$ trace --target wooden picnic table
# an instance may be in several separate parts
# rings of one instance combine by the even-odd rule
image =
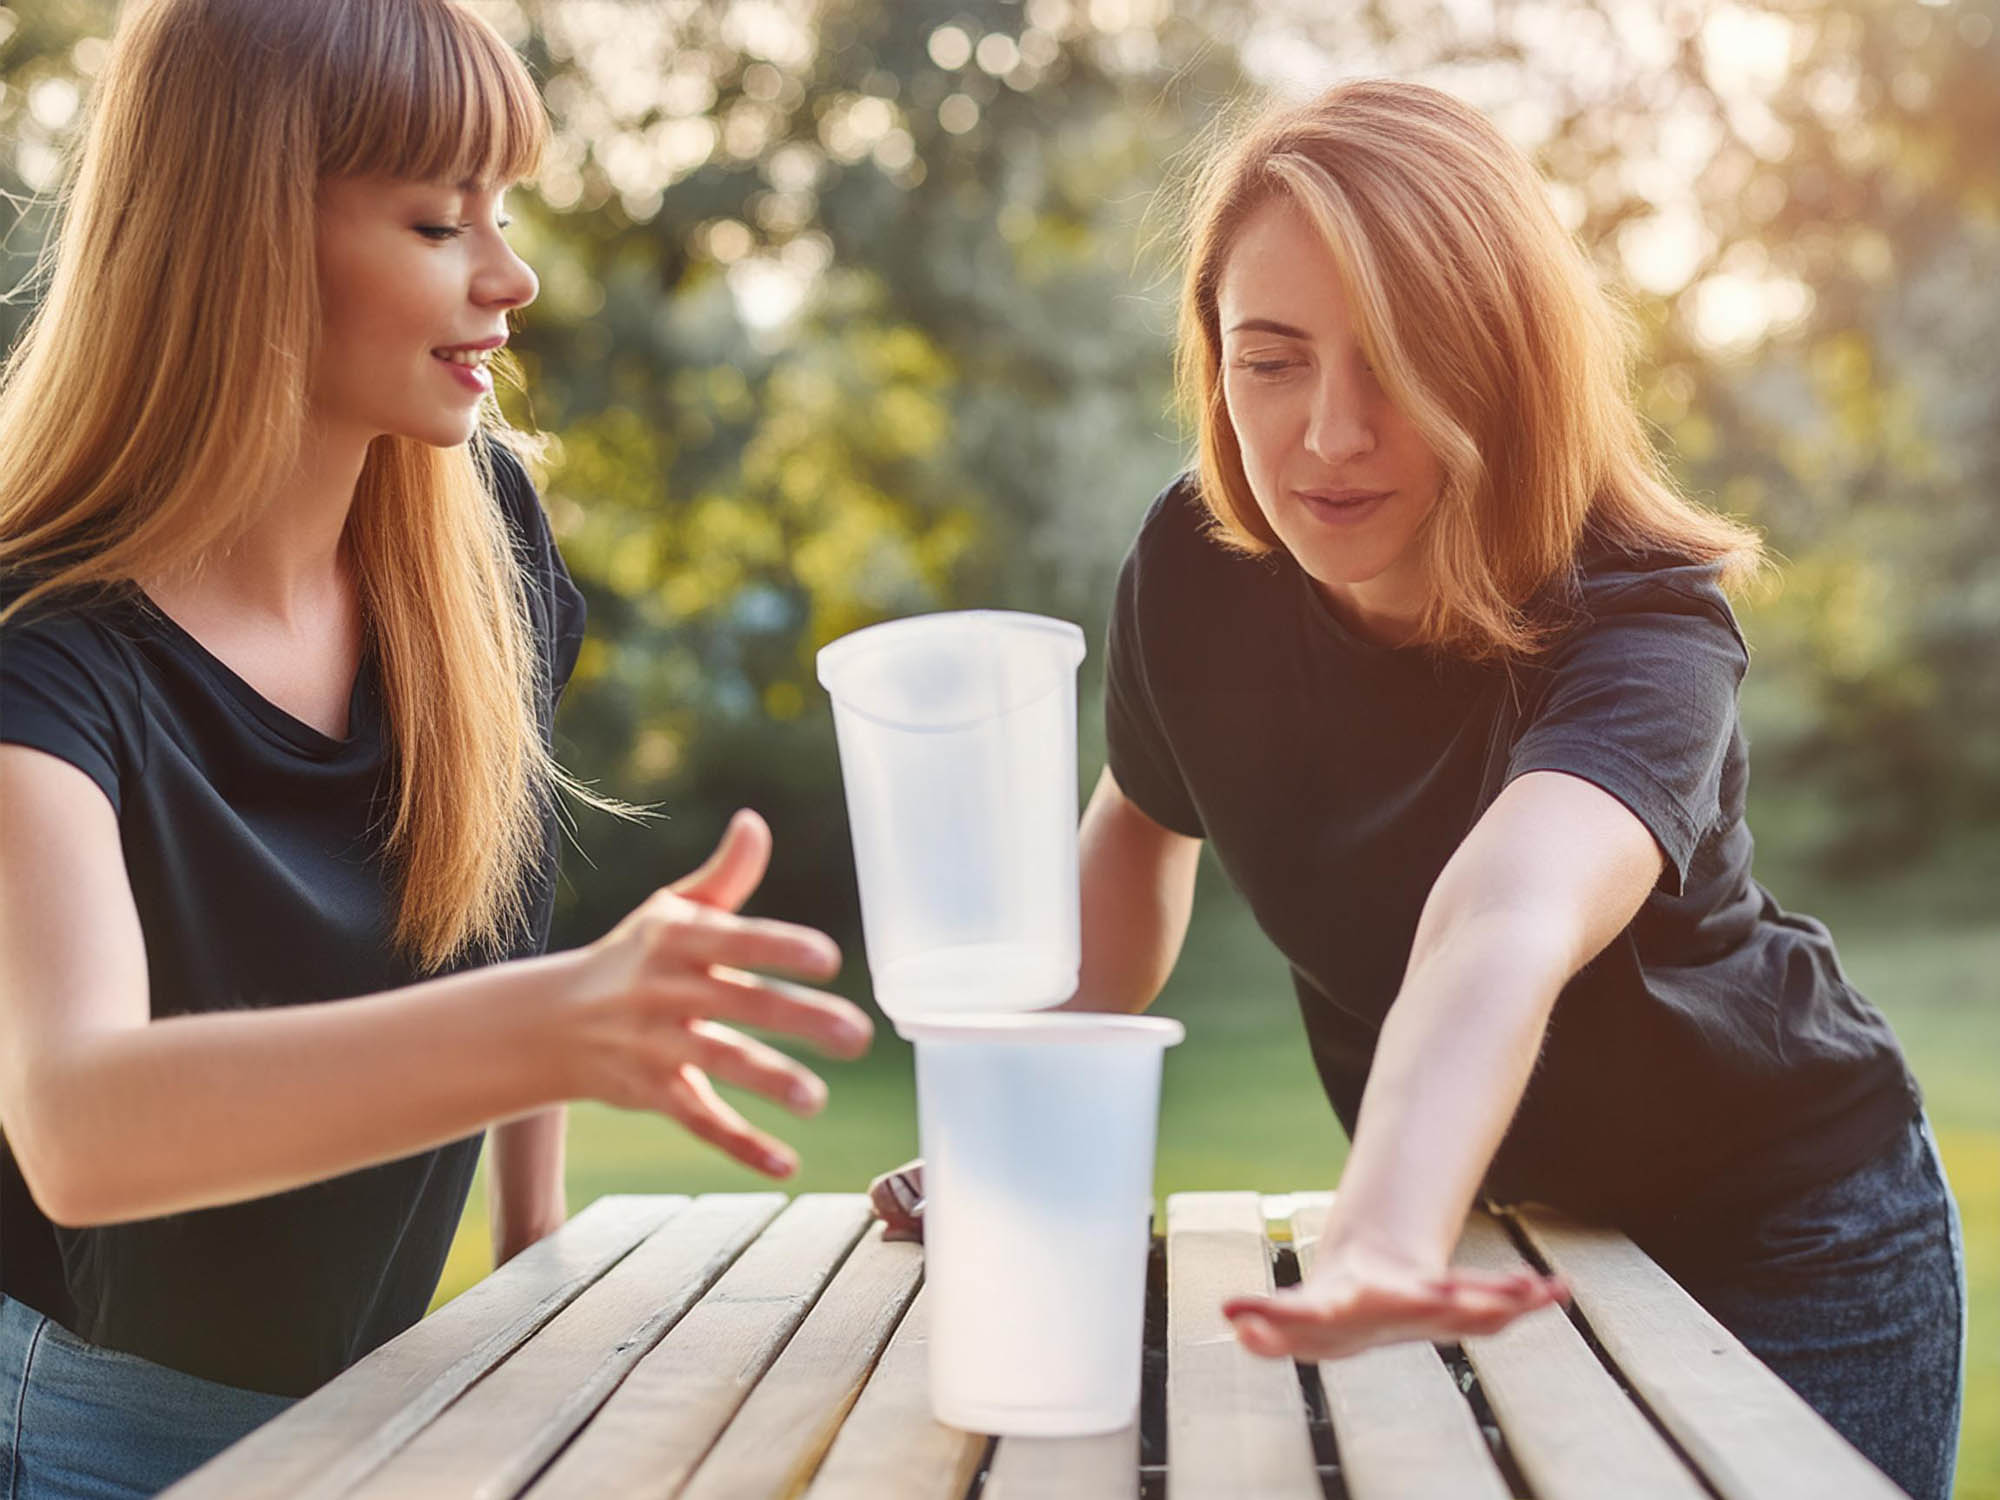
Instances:
[[[838,1500],[1320,1499],[1495,1500],[1869,1500],[1901,1494],[1625,1238],[1538,1210],[1473,1216],[1458,1255],[1465,1264],[1512,1268],[1528,1254],[1570,1278],[1574,1310],[1546,1309],[1461,1347],[1411,1343],[1320,1366],[1257,1359],[1238,1346],[1218,1308],[1226,1295],[1289,1281],[1310,1265],[1326,1195],[1175,1194],[1151,1260],[1142,1413],[1133,1428],[1097,1439],[996,1439],[939,1426],[928,1413],[922,1247],[885,1241],[860,1195],[610,1196],[167,1492],[175,1500],[246,1497],[486,1500],[648,1497]]]

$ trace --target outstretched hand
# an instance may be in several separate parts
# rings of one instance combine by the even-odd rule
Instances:
[[[585,1038],[585,1073],[575,1092],[623,1107],[655,1109],[741,1162],[774,1177],[788,1176],[797,1158],[785,1144],[751,1124],[716,1092],[716,1081],[758,1092],[805,1117],[825,1103],[827,1086],[805,1066],[735,1028],[746,1025],[800,1038],[834,1057],[851,1058],[866,1050],[873,1028],[865,1014],[843,998],[753,972],[762,969],[823,981],[837,971],[840,953],[829,937],[812,929],[737,913],[763,878],[772,848],[769,828],[747,809],[733,817],[718,849],[699,869],[659,890],[602,939],[577,953],[570,999],[576,1032]]]
[[[1455,1268],[1436,1275],[1389,1260],[1353,1256],[1323,1261],[1299,1284],[1268,1295],[1235,1297],[1222,1306],[1242,1345],[1257,1355],[1319,1362],[1355,1354],[1372,1347],[1411,1340],[1448,1342],[1497,1332],[1522,1315],[1569,1299],[1562,1279],[1525,1271],[1514,1274]]]

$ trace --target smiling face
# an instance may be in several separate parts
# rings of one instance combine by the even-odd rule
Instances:
[[[1407,637],[1427,601],[1428,585],[1416,537],[1439,496],[1444,470],[1416,428],[1388,398],[1367,362],[1334,255],[1292,199],[1276,196],[1246,218],[1223,262],[1217,285],[1223,397],[1249,487],[1268,526],[1343,618],[1370,637],[1396,642]]]
[[[534,300],[538,279],[504,239],[503,191],[368,177],[345,177],[323,181],[318,198],[317,248],[322,336],[310,385],[311,416],[322,428],[358,434],[365,441],[389,433],[444,447],[466,442],[475,430],[479,403],[492,387],[484,362],[506,339],[506,313]]]

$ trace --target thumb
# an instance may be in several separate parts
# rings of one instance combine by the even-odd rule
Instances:
[[[773,840],[767,824],[755,811],[745,808],[734,814],[716,850],[699,868],[671,884],[668,889],[691,902],[731,911],[738,909],[756,889],[767,869]]]

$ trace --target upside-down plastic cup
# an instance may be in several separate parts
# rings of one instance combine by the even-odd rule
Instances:
[[[1140,1398],[1145,1294],[1159,1091],[1164,1050],[1185,1035],[1179,1022],[1160,1018],[1065,1012],[905,1020],[897,1029],[915,1044],[924,1187],[925,1280],[930,1307],[930,1395],[937,1420],[965,1430],[1007,1435],[1070,1436],[1119,1430],[1136,1421]]]
[[[1084,653],[1083,633],[1075,624],[1017,612],[967,611],[912,617],[859,630],[828,645],[817,654],[818,676],[831,695],[858,877],[867,957],[876,1000],[893,1020],[947,1012],[990,1013],[1036,1009],[1059,1003],[1075,992],[1079,956],[1075,670]]]

